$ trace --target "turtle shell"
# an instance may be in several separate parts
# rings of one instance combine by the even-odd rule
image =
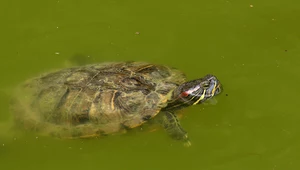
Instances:
[[[171,92],[179,85],[185,81],[185,75],[176,69],[165,66],[152,64],[143,62],[116,62],[110,63],[94,64],[64,69],[48,73],[29,80],[24,83],[17,89],[13,99],[11,107],[17,124],[23,128],[37,131],[44,135],[50,135],[65,138],[75,138],[79,137],[84,138],[100,136],[119,132],[123,132],[127,129],[138,127],[158,114],[162,108],[166,107],[167,102],[171,97]]]

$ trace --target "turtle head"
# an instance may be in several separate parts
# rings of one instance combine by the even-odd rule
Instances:
[[[173,95],[166,109],[175,109],[192,105],[200,104],[201,103],[221,93],[222,89],[221,83],[220,82],[217,78],[216,76],[208,74],[205,77],[198,79],[186,82],[182,84],[176,89],[173,91]]]

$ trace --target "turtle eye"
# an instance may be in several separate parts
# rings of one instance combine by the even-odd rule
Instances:
[[[202,87],[205,89],[209,88],[209,84],[210,85],[208,81],[206,81],[202,83]]]

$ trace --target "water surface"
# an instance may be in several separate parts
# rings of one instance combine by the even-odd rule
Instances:
[[[25,0],[1,1],[1,45],[0,72],[1,79],[0,106],[0,169],[74,169],[185,169],[218,170],[294,170],[300,169],[299,160],[299,108],[298,99],[299,89],[300,17],[300,2],[295,0],[272,0],[234,1],[230,0],[202,1],[191,0],[185,1],[174,1],[101,0],[80,1],[62,0]],[[12,134],[7,128],[11,118],[8,108],[9,94],[16,85],[28,78],[58,68],[68,67],[71,56],[86,56],[89,62],[99,62],[133,60],[145,61],[177,67],[186,73],[189,79],[201,77],[208,73],[217,75],[224,86],[224,93],[216,98],[217,104],[198,105],[183,110],[185,115],[181,121],[183,126],[189,134],[192,144],[191,148],[185,148],[181,144],[168,138],[163,130],[150,133],[138,131],[121,136],[112,136],[102,140],[83,140],[65,141],[28,134]]]

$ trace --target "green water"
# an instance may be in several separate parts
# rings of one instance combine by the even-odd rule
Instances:
[[[193,0],[183,1],[176,0],[171,1],[105,0],[76,1],[66,0],[16,0],[0,2],[1,10],[1,40],[0,75],[1,79],[0,90],[0,169],[56,170],[61,169],[175,169],[228,170],[298,170],[300,166],[299,160],[300,152],[299,93],[300,57],[300,1],[292,0],[246,0],[242,1],[228,0],[202,1]],[[34,75],[57,68],[67,67],[69,58],[76,55],[89,56],[89,61],[96,62],[134,60],[145,61],[177,67],[186,73],[189,79],[197,78],[209,73],[216,74],[224,86],[224,93],[216,98],[218,104],[197,105],[184,110],[185,115],[181,121],[183,126],[189,134],[192,144],[191,148],[185,148],[179,143],[169,139],[163,130],[151,133],[135,132],[120,136],[113,136],[100,140],[83,140],[65,141],[32,135],[14,135],[6,129],[11,119],[8,109],[8,101],[10,92],[17,84]]]

